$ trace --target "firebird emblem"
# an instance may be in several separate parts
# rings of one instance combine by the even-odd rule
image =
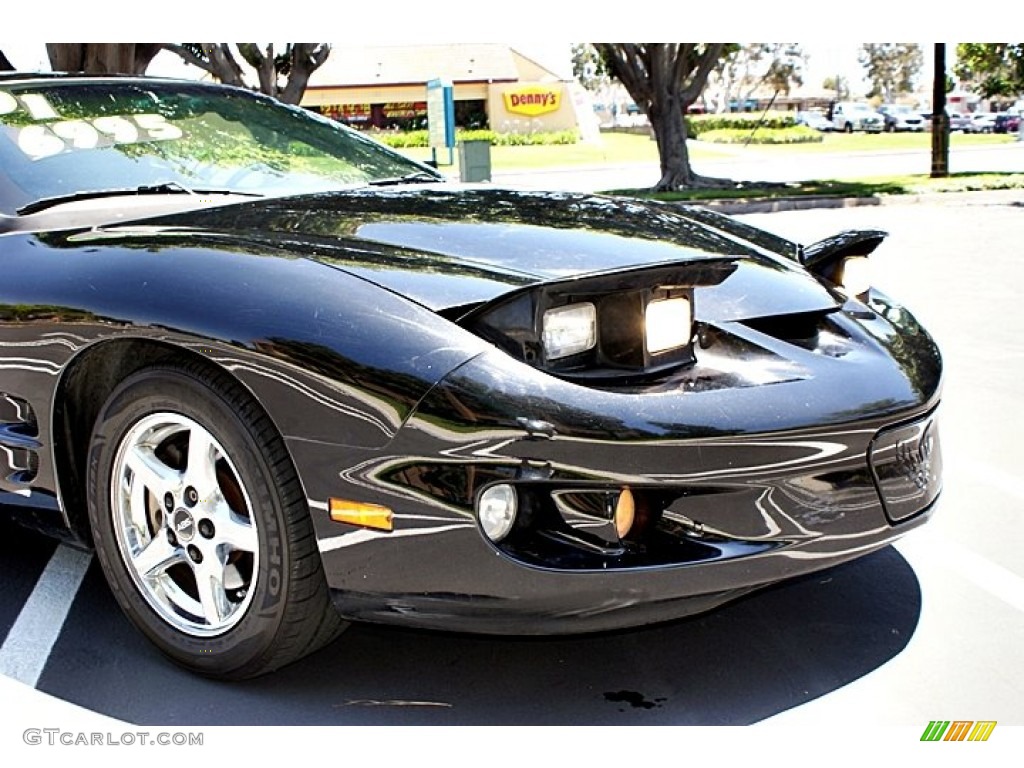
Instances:
[[[931,474],[931,461],[933,446],[932,423],[929,423],[918,437],[899,442],[896,447],[896,462],[901,472],[913,482],[920,490],[925,490],[928,486]]]

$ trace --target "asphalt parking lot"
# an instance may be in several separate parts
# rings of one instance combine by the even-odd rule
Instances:
[[[932,523],[898,544],[849,565],[766,590],[704,616],[640,630],[577,638],[502,639],[353,626],[328,648],[272,676],[240,684],[219,684],[189,675],[164,660],[122,617],[93,561],[68,605],[66,620],[55,614],[34,687],[45,693],[131,723],[190,726],[271,724],[504,725],[695,725],[830,722],[840,715],[848,723],[923,726],[932,719],[996,720],[1001,725],[1024,725],[1024,486],[1020,481],[1024,320],[1019,294],[1024,278],[1020,253],[1024,224],[1024,192],[903,205],[749,215],[750,222],[804,242],[857,226],[887,229],[892,235],[876,254],[876,284],[906,303],[935,335],[945,356],[947,375],[941,418],[946,490]],[[0,526],[0,669],[9,669],[8,636],[58,545],[5,523]]]

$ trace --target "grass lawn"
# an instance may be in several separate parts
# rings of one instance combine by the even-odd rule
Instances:
[[[658,163],[657,147],[654,141],[646,136],[623,134],[603,134],[601,144],[580,142],[572,145],[506,146],[491,146],[491,166],[496,170],[527,170],[548,167],[579,165],[610,165],[647,162]],[[432,158],[430,149],[411,148],[398,150],[416,160],[423,161]],[[458,171],[458,152],[456,148],[454,166],[439,166],[443,172]],[[438,159],[443,162],[447,160],[447,152],[441,149],[438,153]]]
[[[774,155],[787,152],[816,153],[839,153],[871,151],[929,150],[931,146],[931,136],[930,132],[914,133],[893,133],[867,134],[858,132],[853,134],[839,133],[824,133],[822,142],[787,145],[748,145],[747,149]],[[954,149],[959,147],[1013,143],[1016,135],[1000,134],[967,134],[956,132],[950,135],[950,147]]]
[[[613,165],[637,163],[658,163],[657,146],[649,136],[620,133],[604,133],[600,144],[579,143],[572,145],[524,146],[495,146],[491,148],[492,168],[497,171],[513,171],[579,165]],[[839,153],[873,151],[928,150],[931,138],[929,133],[855,134],[824,134],[822,142],[786,145],[730,145],[693,141],[689,142],[691,159],[696,161],[741,155],[751,157],[774,157],[789,154]],[[1015,137],[1010,135],[953,133],[951,137],[951,147],[1011,143]],[[416,160],[423,161],[432,158],[430,149],[413,148],[398,151]],[[455,166],[442,165],[441,170],[447,174],[458,175],[458,150],[454,154]],[[447,160],[447,151],[441,151],[438,158],[443,162]]]

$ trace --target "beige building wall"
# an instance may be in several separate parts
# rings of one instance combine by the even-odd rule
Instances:
[[[557,81],[546,83],[523,82],[511,84],[491,84],[487,98],[487,107],[491,129],[500,133],[528,133],[540,131],[557,131],[575,128],[578,122],[568,90],[563,83]],[[556,108],[551,109],[552,102]]]
[[[576,128],[579,124],[569,83],[561,81],[556,74],[515,50],[500,44],[468,45],[370,46],[362,49],[348,48],[333,55],[323,67],[315,72],[302,100],[303,106],[325,108],[325,112],[345,112],[350,115],[369,116],[372,105],[423,103],[427,100],[426,81],[436,76],[454,82],[454,101],[484,101],[490,127],[497,132],[557,131]]]

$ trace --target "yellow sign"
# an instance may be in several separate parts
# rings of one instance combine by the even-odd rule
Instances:
[[[533,85],[505,91],[503,95],[506,109],[510,113],[520,114],[528,116],[535,116],[556,111],[560,108],[562,97],[562,88],[549,86]]]

